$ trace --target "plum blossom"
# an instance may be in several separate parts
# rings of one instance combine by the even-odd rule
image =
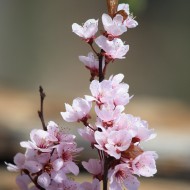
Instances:
[[[97,60],[92,52],[91,52],[86,56],[79,56],[79,60],[84,63],[85,67],[90,70],[92,76],[99,76],[99,61]],[[102,64],[102,68],[104,69],[105,63],[105,59]]]
[[[103,162],[101,160],[95,159],[89,159],[89,161],[87,162],[83,161],[82,164],[85,169],[90,173],[94,175],[94,176],[101,175],[103,171]]]
[[[94,137],[94,133],[95,129],[91,126],[92,127],[88,127],[80,128],[78,130],[79,135],[80,134],[83,139],[88,141],[92,144],[95,144],[96,142]]]
[[[86,21],[83,26],[79,25],[80,24],[74,23],[72,26],[72,31],[76,34],[82,38],[86,41],[87,41],[87,42],[91,40],[89,39],[93,39],[95,35],[98,30],[98,20],[92,19],[90,19]]]
[[[119,14],[116,15],[113,19],[107,14],[103,14],[102,17],[102,21],[105,31],[110,35],[114,37],[115,37],[122,35],[125,31],[126,33],[127,29],[126,27],[123,23],[123,16],[122,16]]]
[[[58,126],[55,122],[51,121],[50,121],[47,126],[47,130],[49,134],[55,137],[56,137],[56,138],[58,142],[63,142],[61,143],[66,142],[72,142],[75,138],[76,136],[72,134],[67,134],[60,130]]]
[[[64,120],[68,122],[73,122],[86,121],[89,117],[89,113],[91,109],[91,103],[84,99],[80,98],[77,98],[73,100],[72,106],[68,104],[65,104],[66,112],[61,112],[61,114]]]
[[[100,109],[98,106],[95,106],[95,111],[97,115],[103,122],[107,122],[112,121],[119,117],[119,116],[124,109],[124,106],[121,105],[115,106],[112,104],[108,105],[110,104],[106,105],[102,105]]]
[[[97,80],[93,80],[90,85],[90,89],[92,96],[87,96],[86,94],[85,98],[89,101],[95,101],[99,104],[101,105],[102,104],[108,102],[111,98],[111,93],[112,89],[110,81],[106,80],[104,80],[101,82],[100,82]]]
[[[117,10],[118,11],[124,10],[126,12],[127,16],[126,20],[124,20],[123,24],[128,28],[136,28],[134,27],[138,26],[138,22],[135,20],[134,19],[132,15],[131,13],[130,15],[129,5],[124,3],[120,4],[119,3]]]
[[[108,175],[109,180],[110,178],[110,190],[122,190],[122,186],[123,186],[130,190],[137,190],[140,184],[136,177],[132,175],[132,174],[129,169],[127,164],[120,164],[116,166],[115,167],[114,169],[110,169]]]
[[[155,160],[158,157],[156,153],[152,151],[146,151],[144,152],[138,156],[133,160],[132,165],[133,173],[139,175],[145,176],[146,177],[150,177],[154,175],[157,171],[156,167]]]
[[[134,21],[134,17],[131,15],[130,14],[124,22],[124,25],[128,28],[134,28],[138,26],[138,23],[135,19]]]
[[[107,140],[107,144],[105,144],[106,150],[107,148],[106,152],[111,156],[116,157],[114,158],[119,159],[121,156],[121,152],[127,150],[131,143],[132,137],[126,130],[121,130],[119,131],[111,131],[108,136]]]
[[[30,134],[31,141],[25,142],[27,141],[24,141],[20,143],[21,147],[30,149],[34,149],[39,150],[43,152],[51,152],[52,150],[53,143],[57,141],[57,138],[53,136],[46,131],[39,129],[33,129]]]
[[[94,133],[96,142],[98,143],[94,145],[96,146],[95,147],[99,149],[99,150],[103,150],[106,151],[106,149],[105,145],[107,144],[108,132],[105,130],[101,132],[99,131],[97,131]]]
[[[124,10],[127,14],[128,16],[130,13],[129,8],[129,4],[125,3],[127,4],[124,3],[122,3],[118,5],[117,11],[119,11]]]
[[[25,154],[17,153],[14,158],[14,164],[7,163],[7,169],[11,171],[20,171],[22,175],[18,176],[17,182],[20,188],[24,190],[35,190],[35,186],[31,187],[31,183],[35,182],[34,185],[36,184],[45,189],[51,190],[55,183],[57,184],[57,188],[63,182],[67,183],[67,187],[74,190],[75,185],[70,186],[67,178],[67,174],[71,173],[78,176],[79,169],[74,160],[77,155],[83,148],[77,148],[77,144],[74,142],[75,136],[70,134],[67,134],[60,130],[58,126],[54,121],[50,121],[47,126],[47,131],[42,130],[38,129],[33,129],[30,135],[31,141],[26,142],[22,142],[21,145],[26,148]],[[63,186],[60,186],[61,190]]]
[[[96,44],[102,49],[105,51],[105,55],[110,59],[112,60],[117,59],[122,59],[126,58],[124,57],[126,53],[127,53],[129,49],[129,45],[125,45],[122,41],[121,39],[117,38],[115,38],[111,41],[109,41],[106,37],[101,35],[102,36],[97,37],[95,40]]]

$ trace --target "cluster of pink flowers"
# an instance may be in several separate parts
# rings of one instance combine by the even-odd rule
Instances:
[[[103,50],[102,54],[106,57],[103,63],[103,69],[105,69],[104,67],[110,62],[115,60],[116,59],[124,59],[125,54],[127,53],[129,49],[129,45],[125,45],[125,43],[118,37],[120,36],[125,32],[126,32],[128,28],[133,28],[137,26],[138,24],[130,13],[129,10],[129,5],[127,4],[119,4],[118,9],[117,7],[117,12],[114,18],[112,18],[107,14],[104,13],[102,16],[102,20],[103,26],[105,31],[99,36],[97,37],[95,36],[98,31],[98,20],[92,19],[87,20],[84,24],[85,25],[81,26],[75,23],[72,25],[72,29],[74,33],[75,33],[92,46],[93,42]],[[91,52],[86,56],[79,56],[80,61],[82,61],[86,67],[86,68],[90,70],[92,78],[93,79],[94,77],[99,75],[99,63],[97,59],[96,60],[92,52]],[[93,48],[93,50],[97,56],[98,54]]]
[[[80,135],[86,140],[90,142],[92,148],[97,149],[100,157],[99,159],[91,159],[87,162],[82,162],[82,164],[87,171],[92,174],[94,178],[99,179],[95,181],[98,183],[103,179],[104,171],[104,157],[106,156],[108,160],[108,175],[110,186],[110,190],[117,190],[122,189],[122,185],[129,189],[137,189],[139,185],[137,178],[134,175],[149,177],[154,175],[156,171],[155,159],[157,158],[157,154],[153,151],[144,151],[141,147],[139,143],[153,139],[156,136],[153,130],[149,129],[147,122],[140,119],[140,118],[123,112],[131,97],[128,95],[128,84],[122,82],[124,76],[121,74],[109,77],[109,80],[104,80],[101,82],[93,80],[90,85],[91,96],[85,96],[85,99],[80,98],[74,99],[72,106],[66,104],[66,112],[62,112],[61,114],[65,121],[70,122],[81,122],[86,126],[78,130]],[[90,112],[94,101],[94,108],[96,115],[96,122],[93,124],[89,124]]]
[[[35,190],[39,189],[54,190],[64,189],[75,190],[78,188],[78,184],[75,182],[69,179],[67,175],[71,173],[78,176],[79,169],[74,160],[76,155],[83,149],[81,148],[77,148],[77,145],[75,141],[75,136],[71,134],[67,134],[60,130],[58,126],[54,121],[50,121],[47,126],[47,131],[39,129],[33,129],[30,134],[31,141],[26,141],[19,143],[22,147],[26,148],[25,154],[19,153],[15,154],[14,161],[15,165],[11,164],[7,164],[9,171],[19,171],[20,175],[17,177],[16,181],[21,190]],[[30,185],[33,184],[33,186]]]
[[[148,128],[148,123],[133,115],[124,113],[125,107],[130,101],[132,97],[128,94],[129,85],[123,82],[124,76],[123,74],[112,75],[109,79],[104,79],[106,72],[107,65],[117,59],[124,59],[130,45],[126,45],[119,37],[129,29],[138,25],[129,11],[129,4],[119,4],[115,16],[106,14],[102,14],[102,21],[104,29],[98,37],[96,35],[98,31],[98,20],[92,19],[87,20],[82,27],[75,23],[72,26],[72,31],[82,38],[85,42],[89,44],[93,52],[88,53],[88,56],[79,56],[80,61],[82,61],[87,69],[90,70],[91,78],[90,89],[91,95],[87,95],[83,98],[78,98],[74,99],[72,105],[65,103],[65,112],[61,112],[63,119],[68,122],[80,122],[84,124],[83,128],[78,129],[79,134],[90,143],[92,149],[96,150],[100,159],[91,159],[82,162],[83,167],[93,176],[93,182],[89,182],[77,183],[69,178],[67,174],[71,173],[78,176],[79,169],[74,160],[75,157],[83,148],[77,148],[74,135],[66,134],[59,129],[56,123],[50,121],[46,130],[35,129],[31,132],[30,137],[31,141],[25,142],[21,142],[21,146],[27,149],[25,154],[19,153],[15,156],[14,161],[15,165],[7,164],[10,171],[20,171],[20,175],[17,178],[17,182],[22,190],[32,189],[61,190],[100,190],[100,183],[102,180],[105,188],[107,183],[110,190],[122,190],[124,186],[129,190],[137,190],[139,186],[139,182],[136,176],[143,176],[148,177],[152,176],[157,172],[155,161],[158,155],[153,151],[146,151],[142,149],[141,143],[153,139],[156,135],[153,130]],[[92,117],[91,111],[93,110],[96,116],[94,123],[89,122]],[[94,47],[94,42],[100,50],[98,53]],[[100,80],[95,80],[96,76]],[[30,183],[35,185],[31,187]]]

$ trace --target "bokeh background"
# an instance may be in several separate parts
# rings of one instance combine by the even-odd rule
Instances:
[[[45,102],[45,121],[53,120],[68,129],[76,133],[77,124],[69,125],[62,120],[59,112],[64,111],[64,102],[71,103],[75,97],[82,96],[89,93],[89,73],[78,59],[78,55],[86,55],[91,49],[70,30],[73,22],[83,23],[90,18],[99,19],[101,29],[101,14],[107,11],[105,0],[74,0],[70,1],[56,0],[34,0],[30,1],[20,0],[0,0],[0,160],[1,164],[0,171],[0,190],[16,189],[14,179],[16,175],[5,171],[4,161],[12,162],[12,159],[16,152],[23,151],[19,146],[19,142],[29,138],[29,133],[32,128],[41,128],[41,124],[37,114],[39,107],[39,101],[38,86],[42,85],[47,95]],[[121,72],[125,74],[125,80],[130,86],[130,93],[135,95],[125,112],[131,113],[148,121],[151,128],[155,128],[158,135],[156,139],[144,145],[144,149],[157,151],[159,155],[158,164],[158,174],[153,178],[146,180],[141,177],[142,185],[140,189],[163,189],[190,190],[190,184],[190,68],[190,15],[189,10],[190,0],[161,0],[157,1],[149,0],[127,0],[131,5],[131,9],[139,23],[139,27],[130,30],[123,36],[123,40],[130,45],[130,50],[125,61],[118,60],[109,66],[107,76]],[[83,152],[83,159],[87,159],[94,152],[90,150]],[[80,146],[89,147],[81,138],[77,136]]]

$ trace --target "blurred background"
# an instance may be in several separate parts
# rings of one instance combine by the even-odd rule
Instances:
[[[39,96],[38,89],[41,84],[47,95],[45,102],[45,121],[53,120],[60,125],[77,134],[78,124],[69,125],[62,120],[59,112],[64,111],[64,102],[71,103],[74,98],[89,94],[89,73],[78,59],[78,55],[87,55],[90,49],[83,41],[72,32],[71,25],[75,22],[80,24],[91,18],[99,19],[99,28],[102,28],[101,21],[101,14],[107,11],[106,0],[75,0],[71,1],[53,0],[34,0],[30,1],[20,0],[0,0],[0,161],[1,165],[0,172],[0,190],[16,189],[15,180],[15,174],[6,172],[4,161],[12,162],[14,155],[19,151],[23,152],[19,145],[20,141],[29,139],[29,133],[32,128],[41,128],[41,124],[37,114],[39,107]],[[155,177],[147,180],[141,178],[142,184],[141,189],[159,189],[190,190],[190,184],[190,73],[190,36],[190,17],[189,10],[190,0],[161,0],[157,1],[149,0],[127,0],[131,6],[131,10],[139,23],[138,27],[130,30],[124,34],[123,39],[131,47],[124,61],[118,60],[108,66],[107,76],[121,72],[126,75],[124,81],[130,85],[130,95],[135,94],[125,111],[148,121],[151,128],[156,128],[157,138],[143,145],[146,150],[154,150],[160,155],[157,161],[158,171]],[[77,136],[79,146],[89,147],[81,138]],[[89,148],[88,155],[83,152],[83,159],[87,159],[91,151]]]

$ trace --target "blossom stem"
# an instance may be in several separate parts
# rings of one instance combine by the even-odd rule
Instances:
[[[98,54],[96,50],[94,48],[92,44],[93,43],[89,43],[90,46],[94,53],[98,56]]]
[[[104,169],[103,182],[103,190],[107,190],[108,176],[107,178],[108,174],[108,159],[105,153],[104,154]]]
[[[39,117],[41,121],[42,125],[44,131],[47,131],[47,129],[44,119],[43,108],[43,104],[45,96],[46,96],[43,90],[42,86],[39,87],[40,97],[40,110],[38,112]]]
[[[28,176],[30,179],[39,190],[46,190],[44,188],[39,185],[38,184],[31,176],[27,170],[23,170],[23,171],[27,176],[28,174]]]
[[[102,82],[104,80],[104,76],[102,67],[103,55],[104,50],[101,49],[101,51],[98,57],[99,59],[99,82]]]
[[[109,15],[113,18],[115,14],[117,11],[118,4],[118,0],[107,0],[107,4],[108,10]]]

